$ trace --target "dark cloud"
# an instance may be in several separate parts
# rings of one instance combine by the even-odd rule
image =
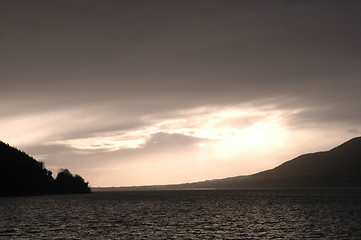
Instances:
[[[195,137],[187,136],[180,134],[175,134],[159,133],[152,136],[152,137],[144,147],[144,151],[156,151],[168,149],[177,149],[181,150],[181,149],[202,141],[207,141],[204,139],[197,138]]]
[[[361,50],[358,46],[361,41],[359,9],[361,4],[355,1],[307,1],[297,2],[275,1],[63,1],[1,1],[1,17],[0,26],[2,30],[0,37],[1,101],[7,104],[18,102],[16,107],[29,111],[43,111],[48,108],[58,109],[89,104],[111,105],[122,111],[140,113],[208,105],[224,105],[282,96],[299,99],[299,107],[307,103],[313,106],[323,105],[325,99],[330,103],[352,104],[356,101],[347,96],[357,94],[361,88],[360,75]]]
[[[75,150],[65,145],[57,144],[45,145],[39,144],[35,144],[37,145],[31,145],[23,147],[23,150],[26,152],[30,153],[35,156],[40,156],[40,157],[44,156],[55,155],[61,155],[67,152],[72,152]]]
[[[208,140],[177,134],[158,133],[153,135],[146,143],[144,146],[134,149],[121,149],[114,151],[110,151],[105,149],[89,150],[81,150],[62,144],[49,144],[45,145],[39,144],[30,145],[23,148],[23,150],[33,155],[46,162],[50,167],[54,166],[58,168],[63,167],[78,169],[90,169],[105,166],[109,164],[120,163],[142,156],[144,157],[144,161],[148,161],[145,156],[152,154],[156,154],[160,152],[168,152],[185,151],[196,144],[202,141],[208,141]]]
[[[345,85],[359,76],[360,51],[357,46],[360,41],[358,9],[361,5],[354,2],[320,1],[316,3],[307,2],[261,1],[209,1],[205,2],[191,1],[106,1],[75,1],[47,2],[5,1],[2,13],[2,52],[1,63],[3,75],[1,81],[13,91],[2,93],[3,97],[13,98],[15,94],[41,101],[44,97],[51,103],[67,104],[83,102],[114,101],[128,106],[133,103],[138,107],[136,99],[142,98],[156,105],[168,98],[175,106],[210,103],[237,102],[283,94],[288,95],[303,95],[303,90],[320,88],[341,80]],[[318,89],[315,94],[321,94],[322,90]]]

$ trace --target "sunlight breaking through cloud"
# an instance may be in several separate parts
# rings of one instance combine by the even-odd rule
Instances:
[[[93,137],[56,141],[55,144],[64,144],[76,149],[83,150],[90,150],[113,151],[124,149],[134,149],[143,148],[154,135],[159,133],[170,134],[178,134],[205,140],[215,142],[220,149],[232,152],[232,148],[239,148],[240,144],[244,146],[252,146],[268,141],[276,135],[284,131],[281,126],[281,122],[280,113],[276,111],[258,111],[251,109],[234,108],[220,109],[203,107],[175,113],[174,118],[170,117],[166,119],[154,116],[147,116],[151,120],[152,124],[131,130],[107,133]]]

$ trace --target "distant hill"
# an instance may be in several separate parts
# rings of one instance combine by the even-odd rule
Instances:
[[[229,178],[184,184],[159,186],[150,186],[127,188],[111,188],[107,190],[152,190],[157,189],[161,190],[172,189],[205,189],[209,188],[222,189],[262,188],[322,188],[345,187],[361,187],[361,137],[357,137],[346,142],[339,146],[328,151],[305,154],[288,161],[273,169],[251,175],[234,177]]]
[[[361,187],[361,136],[350,140],[347,142],[335,148],[325,152],[319,152],[302,155],[279,166],[271,170],[252,175],[243,183],[245,186],[256,187]]]
[[[361,136],[350,140],[337,147],[325,152],[308,153],[295,158],[282,164],[276,168],[251,175],[218,180],[202,182],[199,186],[205,185],[206,187],[221,188],[298,188],[321,187],[361,187]]]
[[[46,169],[43,162],[36,161],[35,159],[24,152],[0,141],[0,196],[11,196],[34,195],[50,194],[69,193],[86,193],[91,192],[87,182],[78,175],[73,175],[66,169],[62,169],[57,176],[55,180],[52,176],[52,172]]]

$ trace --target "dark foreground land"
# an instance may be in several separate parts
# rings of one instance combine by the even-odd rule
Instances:
[[[87,182],[80,176],[71,174],[69,170],[63,169],[58,173],[55,179],[52,176],[52,172],[46,169],[43,162],[38,161],[24,152],[8,145],[0,141],[0,196],[14,196],[33,195],[54,194],[77,193],[89,193],[90,189]]]

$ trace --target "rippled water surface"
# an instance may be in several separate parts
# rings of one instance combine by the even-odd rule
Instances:
[[[133,239],[361,239],[361,189],[327,190],[322,190],[248,190],[226,191],[161,191],[139,192],[100,192],[84,195],[68,195],[0,198],[0,239]]]

